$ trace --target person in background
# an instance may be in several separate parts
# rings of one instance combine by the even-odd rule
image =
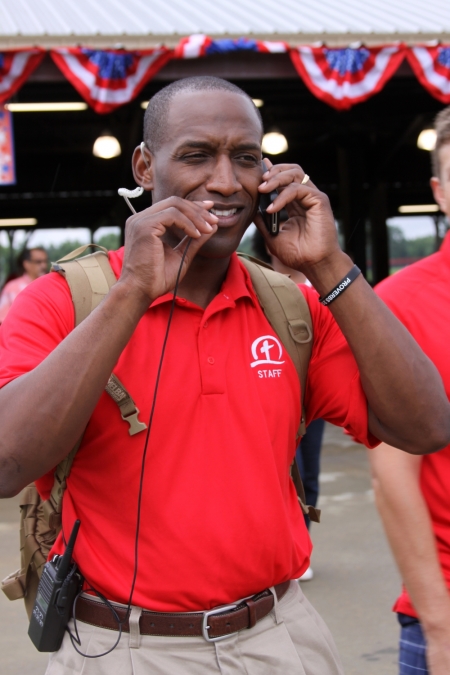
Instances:
[[[394,606],[401,627],[399,659],[399,675],[449,675],[450,666],[450,445],[435,454],[424,456],[414,456],[383,443],[369,453],[371,462],[377,507],[404,583],[403,589]],[[410,332],[441,373],[447,395],[450,399],[450,368],[448,354],[450,339],[450,231],[442,244],[440,251],[406,268],[379,284],[375,290]],[[432,155],[433,175],[431,185],[435,199],[443,213],[450,217],[450,106],[439,113],[436,119],[437,142]],[[430,404],[425,398],[422,405],[426,407]]]
[[[0,295],[0,322],[2,324],[13,302],[19,293],[27,287],[34,280],[48,272],[49,261],[47,253],[43,247],[34,247],[30,249],[25,248],[18,258],[18,262],[23,271],[22,275],[6,283]]]
[[[318,501],[319,490],[320,457],[325,423],[323,419],[316,419],[309,424],[306,433],[297,448],[296,459],[305,491],[306,503],[315,507]],[[262,235],[257,229],[252,238],[252,246],[257,258],[271,265],[277,272],[288,275],[295,283],[310,285],[304,274],[298,271],[285,266],[279,259],[268,251]],[[300,578],[302,582],[311,580],[314,575],[313,569],[310,565]],[[280,213],[280,223],[283,224],[288,218],[287,210],[283,209]],[[304,517],[308,530],[310,527],[310,518],[305,513]]]

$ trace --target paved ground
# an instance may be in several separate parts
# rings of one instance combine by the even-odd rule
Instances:
[[[374,505],[365,450],[354,444],[336,428],[327,426],[322,462],[321,489],[322,524],[313,526],[312,535],[315,546],[313,557],[314,580],[302,585],[304,591],[326,620],[334,636],[344,663],[346,675],[395,675],[398,631],[395,619],[390,610],[399,588],[399,579],[385,541]],[[36,652],[28,637],[26,615],[21,601],[10,602],[0,593],[0,675],[44,675],[47,656]],[[17,500],[2,500],[0,504],[0,579],[18,567],[17,544]]]

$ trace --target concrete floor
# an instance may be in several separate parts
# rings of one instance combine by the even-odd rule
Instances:
[[[301,584],[304,592],[326,620],[334,636],[344,664],[346,675],[396,675],[398,629],[391,608],[400,587],[399,577],[386,543],[373,501],[366,452],[362,447],[355,444],[338,429],[327,425],[322,456],[321,491],[322,524],[313,524],[312,535],[315,547],[312,561],[314,580]],[[44,675],[48,655],[38,653],[27,636],[27,618],[21,601],[10,602],[0,593],[0,675]],[[0,579],[18,567],[17,499],[0,501]]]

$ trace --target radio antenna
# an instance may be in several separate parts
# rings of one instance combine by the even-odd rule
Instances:
[[[72,559],[72,555],[75,543],[80,525],[80,521],[81,520],[77,519],[72,530],[67,546],[61,558],[57,570],[56,577],[57,581],[64,580],[68,573],[71,563]]]

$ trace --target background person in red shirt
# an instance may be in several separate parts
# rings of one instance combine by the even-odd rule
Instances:
[[[49,261],[45,249],[41,247],[35,247],[30,249],[25,249],[20,255],[18,261],[24,272],[21,276],[11,280],[5,284],[0,294],[0,323],[3,322],[13,302],[19,293],[23,290],[34,280],[48,272]]]
[[[405,585],[394,607],[401,625],[399,671],[401,675],[413,673],[429,673],[433,675],[449,675],[450,666],[450,444],[439,452],[425,457],[414,456],[383,444],[369,453],[372,464],[377,505],[391,546]],[[448,356],[450,341],[450,231],[446,237],[439,252],[406,268],[378,285],[376,291],[408,329],[428,356],[437,367],[443,379],[447,394],[450,399],[450,361]],[[435,199],[444,213],[450,216],[450,108],[446,108],[436,118],[437,143],[432,156],[433,174],[431,185]],[[429,402],[424,397],[423,406],[427,407]]]
[[[293,365],[263,314],[247,273],[234,252],[252,220],[264,232],[269,249],[287,266],[302,271],[324,297],[352,270],[352,261],[339,248],[334,220],[327,197],[316,188],[299,165],[285,164],[264,169],[261,160],[262,121],[250,98],[236,86],[216,78],[192,78],[173,83],[158,93],[147,107],[144,124],[145,149],[136,148],[132,161],[136,182],[152,194],[152,206],[128,218],[125,248],[110,254],[110,262],[118,280],[103,301],[75,330],[71,298],[64,278],[54,273],[35,282],[19,296],[0,331],[0,496],[12,496],[34,479],[45,499],[53,482],[52,471],[83,434],[64,493],[62,532],[50,554],[61,552],[76,517],[82,521],[74,555],[88,585],[115,603],[124,620],[124,634],[114,651],[96,661],[75,653],[68,634],[49,662],[48,675],[67,675],[75,672],[135,674],[158,673],[269,675],[302,672],[306,675],[336,675],[342,671],[334,643],[324,624],[293,581],[308,568],[311,545],[288,470],[294,457],[300,410],[299,382]],[[304,288],[313,319],[314,342],[305,397],[308,421],[321,417],[344,427],[370,447],[380,439],[418,454],[435,451],[450,441],[450,408],[437,371],[409,334],[359,275],[328,308],[318,302],[316,291]],[[192,240],[185,259],[163,366],[145,464],[145,474],[141,473],[145,434],[129,436],[117,408],[103,390],[113,370],[131,393],[144,420],[148,421],[175,282],[189,235]],[[92,657],[112,649],[119,627],[103,602],[81,596],[76,604],[82,651]],[[290,217],[279,236],[271,240],[257,214],[260,193],[281,190],[271,209],[287,208]],[[141,524],[136,548],[137,504],[142,477]],[[232,603],[237,609],[205,612]],[[128,602],[133,606],[128,620],[123,616]]]

